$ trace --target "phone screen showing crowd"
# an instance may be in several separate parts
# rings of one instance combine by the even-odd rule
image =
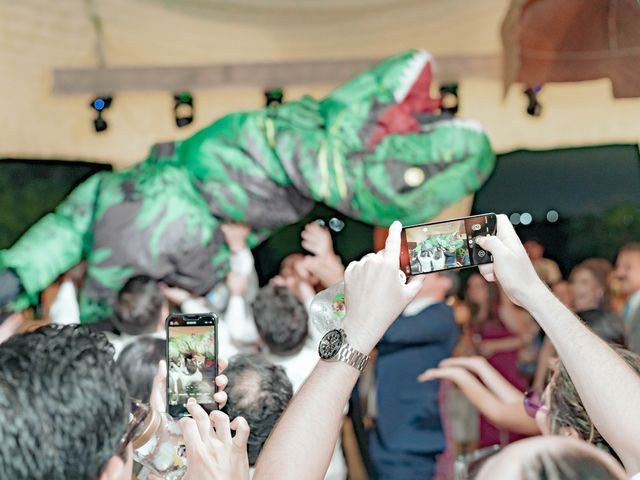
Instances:
[[[492,262],[490,254],[476,245],[475,240],[477,236],[495,233],[495,215],[483,215],[442,222],[408,227],[403,230],[402,243],[403,249],[401,262],[406,274],[415,275],[452,269],[462,268]]]
[[[186,406],[188,398],[193,398],[207,410],[215,409],[214,395],[216,390],[215,379],[217,372],[216,321],[210,317],[191,319],[187,317],[178,317],[168,319],[168,372],[167,381],[169,413],[173,416],[180,416],[187,415]]]

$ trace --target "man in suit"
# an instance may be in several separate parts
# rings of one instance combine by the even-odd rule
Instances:
[[[635,352],[640,352],[640,243],[630,243],[623,246],[619,251],[616,262],[615,275],[620,282],[620,286],[623,292],[628,295],[625,305],[623,315],[626,327],[629,349]]]
[[[427,274],[420,292],[388,330],[378,345],[378,357],[376,366],[377,388],[377,426],[371,437],[370,453],[379,479],[423,480],[432,478],[435,470],[436,456],[445,449],[445,440],[440,418],[438,399],[439,383],[419,383],[416,377],[427,369],[435,367],[443,359],[452,355],[458,334],[452,308],[444,302],[457,282],[456,274],[449,272]]]

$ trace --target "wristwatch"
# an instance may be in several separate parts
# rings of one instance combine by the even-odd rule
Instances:
[[[341,361],[355,368],[361,372],[364,371],[370,357],[360,352],[347,343],[347,336],[343,329],[334,329],[325,334],[319,343],[318,352],[321,359],[327,361]]]

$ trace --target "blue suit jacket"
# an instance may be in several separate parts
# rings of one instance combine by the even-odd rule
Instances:
[[[450,356],[457,342],[458,330],[451,307],[443,303],[430,305],[415,316],[400,316],[391,326],[378,345],[378,357],[376,365],[377,385],[377,419],[378,433],[383,447],[389,450],[424,453],[435,453],[445,450],[445,441],[441,423],[438,402],[439,382],[433,381],[422,383],[417,382],[418,375],[428,368],[436,367],[441,360]]]

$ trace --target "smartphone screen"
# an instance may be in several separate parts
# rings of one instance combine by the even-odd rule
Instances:
[[[445,221],[404,227],[401,234],[401,244],[400,265],[403,272],[408,275],[416,275],[452,269],[464,268],[492,262],[490,253],[480,248],[475,241],[477,237],[495,233],[496,227],[496,214],[490,213]]]
[[[172,314],[166,319],[167,337],[167,404],[169,414],[174,417],[189,416],[186,406],[187,401],[191,396],[208,412],[217,408],[213,397],[216,392],[215,378],[218,373],[218,344],[217,335],[218,317],[212,313],[204,313],[202,314]]]

